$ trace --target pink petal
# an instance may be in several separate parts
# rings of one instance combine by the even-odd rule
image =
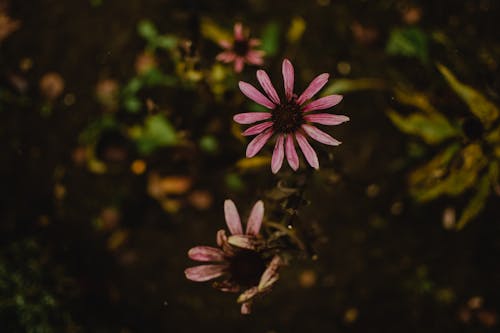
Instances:
[[[198,282],[202,282],[214,279],[222,275],[226,272],[227,265],[202,265],[198,266],[187,268],[184,272],[187,279]]]
[[[248,301],[256,295],[257,295],[259,291],[257,287],[251,287],[243,292],[238,298],[237,301],[239,303],[244,303]]]
[[[259,134],[263,132],[265,130],[269,128],[273,125],[273,122],[269,122],[264,122],[253,126],[249,128],[242,133],[243,136],[249,136]]]
[[[189,258],[193,259],[193,260],[205,262],[210,261],[223,261],[225,260],[224,253],[223,251],[217,248],[212,247],[208,246],[196,246],[198,247],[191,248],[188,252],[188,254]]]
[[[233,249],[229,244],[227,239],[226,231],[222,229],[223,230],[219,230],[216,235],[216,241],[218,245],[219,246],[223,249],[224,253],[228,256],[230,256],[234,255],[234,253]]]
[[[303,112],[307,112],[316,110],[320,110],[327,109],[338,104],[342,99],[343,97],[340,95],[330,95],[318,99],[310,103],[303,108]]]
[[[232,43],[226,40],[219,40],[219,42],[218,42],[221,47],[225,49],[231,49],[232,47]]]
[[[315,78],[313,80],[300,96],[297,101],[298,104],[301,105],[306,101],[313,97],[318,91],[322,89],[325,84],[327,83],[329,76],[329,74],[325,73],[319,75]]]
[[[240,73],[243,70],[244,66],[244,59],[242,57],[236,56],[234,62],[234,70],[236,73]]]
[[[272,155],[271,166],[272,173],[275,174],[279,171],[282,165],[284,157],[284,137],[285,136],[281,135],[277,138],[274,150]]]
[[[314,126],[306,124],[302,124],[302,128],[309,136],[317,141],[325,144],[334,146],[342,144],[341,143],[341,142],[335,139],[328,134],[322,131]]]
[[[251,47],[255,47],[260,45],[261,43],[260,39],[252,38],[250,38],[249,41],[249,46]]]
[[[267,289],[272,286],[273,283],[277,281],[279,276],[278,277],[277,271],[281,264],[281,258],[277,255],[275,255],[261,277],[258,287],[259,291],[261,291]]]
[[[250,84],[243,81],[239,81],[239,87],[243,94],[257,103],[266,107],[270,109],[274,109],[275,108],[275,104],[273,103],[259,91],[254,87]]]
[[[251,312],[251,308],[252,302],[246,302],[241,305],[241,314],[246,315],[250,314]]]
[[[243,28],[242,24],[240,23],[236,23],[234,26],[234,39],[237,40],[242,40],[244,39]]]
[[[263,58],[265,54],[265,52],[260,50],[250,50],[246,55],[246,57],[245,58],[248,63],[255,65],[261,65],[264,63],[264,59]]]
[[[240,291],[241,289],[241,287],[233,282],[229,280],[225,280],[220,282],[215,282],[213,283],[213,287],[220,290],[224,292],[228,292],[235,293]]]
[[[293,97],[294,79],[294,70],[293,66],[289,60],[285,58],[282,64],[282,74],[283,76],[285,93],[287,100],[289,100]]]
[[[228,242],[229,244],[242,249],[253,250],[257,249],[256,248],[256,240],[255,236],[251,235],[233,235],[228,237]]]
[[[271,113],[267,112],[250,112],[246,113],[236,114],[233,118],[234,121],[240,124],[250,124],[263,120],[271,118]]]
[[[260,84],[268,96],[275,104],[279,104],[280,100],[278,95],[267,73],[263,70],[258,70],[257,73],[257,78]]]
[[[349,117],[342,115],[336,115],[324,113],[320,113],[322,114],[311,114],[304,116],[304,120],[314,123],[318,123],[324,125],[338,125],[345,122],[349,121]]]
[[[319,169],[319,162],[316,154],[314,150],[308,142],[306,138],[300,133],[296,131],[295,136],[297,141],[306,159],[310,166],[316,169]]]
[[[285,147],[286,156],[289,164],[291,168],[295,171],[299,168],[299,160],[295,147],[293,137],[290,133],[286,138]]]
[[[273,134],[272,127],[264,132],[255,137],[249,144],[247,147],[246,152],[246,157],[249,158],[254,157],[262,148],[272,135]]]
[[[256,202],[251,211],[246,228],[246,234],[248,235],[252,235],[257,236],[259,233],[262,224],[264,213],[264,206],[263,202],[260,200]]]
[[[216,58],[219,61],[227,63],[234,61],[234,60],[236,56],[234,52],[230,51],[225,51],[223,52],[218,54]]]
[[[238,235],[243,234],[243,232],[239,214],[235,205],[233,201],[231,200],[225,200],[224,205],[225,219],[229,230],[232,235]]]

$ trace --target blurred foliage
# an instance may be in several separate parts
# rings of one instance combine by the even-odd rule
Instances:
[[[76,296],[74,281],[67,277],[61,268],[52,266],[50,262],[50,255],[33,239],[26,239],[0,247],[0,320],[2,324],[2,332],[48,333],[65,331],[73,325],[70,313],[59,300],[60,298],[67,299]]]
[[[391,31],[386,47],[386,50],[389,55],[396,55],[408,57],[414,57],[418,59],[423,63],[428,63],[429,59],[428,48],[428,37],[420,28],[411,27],[409,28],[397,28]]]
[[[411,172],[409,179],[410,193],[419,201],[428,201],[444,195],[453,196],[458,196],[463,194],[467,191],[475,192],[464,209],[456,225],[456,229],[461,229],[481,212],[492,189],[498,188],[498,164],[500,155],[496,153],[490,155],[489,150],[495,152],[499,151],[497,138],[500,131],[500,127],[493,126],[499,115],[499,109],[478,91],[460,82],[451,71],[442,65],[438,64],[438,69],[456,95],[462,99],[467,105],[471,114],[464,119],[461,124],[458,120],[452,122],[441,112],[431,105],[427,96],[421,93],[399,89],[395,89],[396,100],[400,103],[418,110],[405,116],[394,110],[388,110],[387,114],[395,126],[405,133],[419,137],[428,144],[444,146],[440,153],[427,163]]]

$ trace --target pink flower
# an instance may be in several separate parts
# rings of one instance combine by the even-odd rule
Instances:
[[[332,125],[338,125],[349,120],[348,116],[323,113],[312,113],[315,111],[327,109],[336,105],[342,100],[342,95],[330,95],[308,102],[315,94],[321,90],[328,80],[329,74],[324,73],[316,77],[299,97],[294,92],[294,70],[290,60],[284,59],[282,66],[282,71],[284,83],[285,97],[280,98],[273,85],[267,73],[263,70],[258,70],[256,74],[259,82],[266,95],[263,94],[253,86],[240,80],[239,86],[244,95],[270,110],[270,112],[251,112],[234,115],[234,121],[240,124],[248,124],[259,123],[248,128],[242,134],[246,136],[257,135],[248,145],[246,152],[248,158],[255,156],[272,136],[276,133],[276,140],[271,163],[271,171],[276,174],[281,168],[285,155],[290,166],[293,170],[297,170],[299,166],[299,159],[295,147],[294,138],[302,151],[307,162],[315,169],[319,169],[319,162],[316,154],[306,138],[308,136],[321,143],[334,146],[342,143],[311,124]]]
[[[216,59],[223,62],[228,63],[234,62],[234,70],[238,73],[242,71],[245,63],[256,65],[262,65],[263,61],[264,51],[260,50],[254,50],[253,48],[260,45],[260,40],[246,36],[243,31],[243,27],[241,23],[236,23],[234,26],[234,41],[232,42],[225,40],[218,41],[220,46],[226,50],[219,54],[218,54]]]
[[[243,290],[237,300],[241,304],[241,314],[250,314],[252,303],[255,297],[269,292],[273,285],[279,278],[277,271],[282,264],[281,258],[277,255],[269,255],[265,250],[259,234],[264,214],[264,206],[262,201],[256,202],[252,209],[244,232],[237,209],[233,201],[227,199],[224,204],[225,218],[230,234],[229,238],[224,229],[217,231],[217,243],[220,248],[205,246],[199,246],[192,248],[188,251],[188,256],[193,260],[209,263],[185,269],[185,277],[193,281],[202,282],[225,276],[223,281],[214,283],[214,287],[223,291],[237,293]]]

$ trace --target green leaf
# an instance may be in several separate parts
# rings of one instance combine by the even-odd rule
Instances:
[[[217,150],[219,145],[217,140],[214,136],[210,135],[206,135],[201,138],[199,144],[201,149],[206,152],[209,153],[215,153]]]
[[[277,22],[269,22],[265,27],[261,36],[261,49],[265,51],[267,56],[272,56],[276,54],[279,48],[280,26]]]
[[[145,120],[144,126],[136,141],[138,149],[141,154],[149,154],[159,147],[170,146],[177,143],[177,135],[175,129],[164,115],[160,114],[148,116]]]
[[[158,34],[158,32],[155,26],[151,21],[147,20],[143,20],[138,23],[137,30],[140,36],[147,40],[149,42],[153,42],[156,38]]]
[[[399,28],[392,30],[386,47],[386,52],[390,55],[398,55],[408,57],[414,57],[419,59],[423,63],[428,63],[428,37],[423,31],[414,27],[409,28]]]
[[[228,187],[232,190],[236,191],[240,191],[244,189],[245,185],[243,181],[239,175],[235,173],[228,173],[225,178],[225,182]]]
[[[476,184],[479,173],[487,164],[487,160],[478,144],[471,144],[461,149],[458,143],[450,146],[427,163],[414,171],[410,174],[409,179],[410,193],[419,201],[427,201],[443,195],[457,196],[462,193],[467,189],[472,187]]]
[[[429,114],[421,113],[414,113],[407,116],[402,116],[394,110],[388,110],[386,113],[395,126],[403,132],[420,137],[427,143],[432,144],[437,144],[451,137],[457,136],[459,134],[458,130],[451,125],[450,124],[445,117],[438,113]]]
[[[328,96],[326,95],[345,93],[354,91],[369,90],[383,90],[387,89],[387,85],[384,80],[373,78],[361,78],[357,79],[338,79],[334,81],[325,88],[321,94],[323,96]]]
[[[158,48],[161,48],[167,50],[172,50],[176,48],[177,46],[177,39],[175,36],[167,35],[157,36],[155,43]]]
[[[458,222],[456,227],[458,230],[462,229],[465,225],[479,214],[483,209],[485,205],[487,199],[490,193],[490,174],[485,174],[481,179],[478,186],[477,192],[469,202],[463,211]]]
[[[444,77],[450,86],[455,92],[468,106],[471,112],[482,122],[486,129],[489,129],[498,117],[499,115],[499,109],[475,89],[460,82],[451,72],[451,71],[441,64],[437,64],[438,69]]]

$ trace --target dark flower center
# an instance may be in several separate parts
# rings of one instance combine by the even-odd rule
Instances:
[[[277,106],[272,112],[272,116],[273,126],[274,130],[280,133],[292,133],[296,131],[304,122],[303,113],[301,108],[296,102],[294,97],[291,101],[287,101]]]
[[[471,117],[469,118],[468,118],[463,122],[462,127],[464,133],[468,139],[473,140],[477,140],[481,138],[484,132],[484,127],[478,119]]]
[[[230,259],[230,264],[229,271],[231,275],[231,281],[239,285],[246,286],[254,286],[258,284],[262,275],[266,268],[266,262],[257,252],[253,251],[246,250],[242,250]]]
[[[234,43],[233,49],[235,53],[239,56],[246,56],[249,50],[249,44],[248,40],[244,39],[245,40],[235,40]]]

